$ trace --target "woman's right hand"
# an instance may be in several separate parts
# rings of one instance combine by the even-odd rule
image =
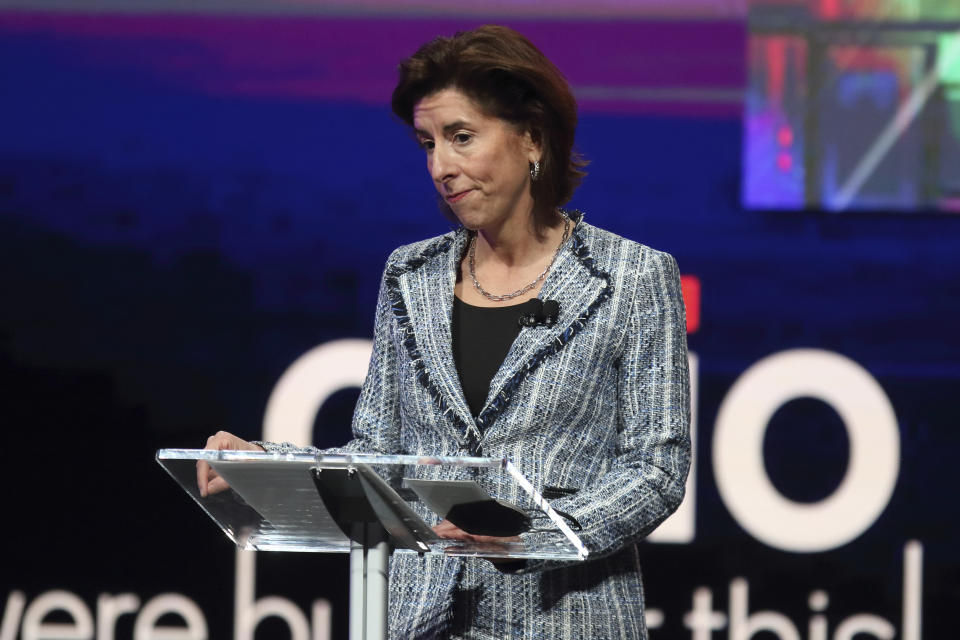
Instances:
[[[229,486],[223,478],[219,476],[206,461],[200,459],[197,463],[197,482],[201,497],[203,497],[226,490]],[[240,450],[265,451],[260,445],[253,444],[225,431],[219,431],[208,439],[204,450]]]

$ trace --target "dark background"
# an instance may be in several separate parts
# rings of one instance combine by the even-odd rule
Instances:
[[[283,371],[309,348],[342,337],[370,338],[377,284],[384,260],[394,246],[445,232],[418,149],[386,107],[396,62],[430,36],[498,19],[456,18],[29,12],[0,9],[0,408],[4,502],[0,599],[22,592],[28,603],[52,589],[73,592],[95,614],[100,594],[134,593],[144,603],[161,592],[181,593],[199,605],[213,638],[233,638],[234,552],[228,541],[152,460],[159,447],[201,447],[207,435],[222,427],[250,439],[260,437],[266,400]],[[583,96],[578,146],[593,163],[573,202],[593,224],[674,254],[683,272],[701,281],[701,323],[688,342],[699,358],[695,538],[686,544],[644,544],[648,600],[665,618],[651,638],[691,638],[681,622],[697,586],[712,589],[714,609],[727,613],[730,580],[748,579],[750,611],[780,611],[806,639],[811,591],[829,592],[828,628],[860,612],[884,617],[900,632],[903,548],[908,539],[922,542],[924,638],[950,638],[960,593],[956,483],[948,468],[958,447],[956,398],[959,385],[960,217],[920,211],[835,213],[744,210],[741,206],[741,105],[722,97],[743,87],[746,35],[743,21],[653,21],[635,18],[615,21],[509,19],[562,68]],[[840,548],[805,555],[778,550],[753,539],[726,510],[714,484],[710,446],[717,409],[736,378],[761,357],[803,346],[838,352],[859,363],[880,383],[896,411],[903,451],[898,483],[886,510],[864,534]],[[771,422],[764,445],[766,470],[784,497],[813,503],[831,494],[844,474],[849,446],[840,418],[825,403],[803,398],[784,405]],[[256,594],[280,594],[306,611],[317,597],[332,601],[333,638],[345,637],[347,560],[340,556],[260,553]],[[356,390],[333,395],[318,414],[314,441],[321,446],[345,441]],[[596,87],[709,88],[700,99],[596,92]],[[257,638],[289,637],[286,625],[272,618],[258,627]],[[132,637],[133,614],[119,620],[114,638]]]

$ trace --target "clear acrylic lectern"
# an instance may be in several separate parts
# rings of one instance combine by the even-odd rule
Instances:
[[[571,517],[558,514],[511,462],[506,459],[414,456],[291,454],[239,451],[214,451],[187,449],[162,449],[156,454],[159,463],[242,550],[350,552],[350,640],[386,638],[387,566],[390,552],[517,559],[583,560],[589,554],[576,534],[579,525]],[[528,532],[541,533],[527,540],[472,543],[438,538],[430,527],[444,517],[469,533],[505,538]],[[197,488],[196,463],[205,459],[231,488],[202,498]]]

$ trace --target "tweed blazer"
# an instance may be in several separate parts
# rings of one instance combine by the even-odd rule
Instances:
[[[373,354],[353,419],[354,440],[341,450],[432,455],[479,455],[510,458],[536,488],[561,487],[573,493],[551,503],[580,522],[579,536],[591,554],[585,562],[530,561],[518,572],[501,571],[486,560],[397,554],[391,558],[389,624],[391,638],[565,638],[626,639],[646,638],[643,591],[636,544],[680,505],[689,464],[689,388],[684,309],[676,264],[672,257],[587,224],[575,213],[577,224],[543,284],[539,297],[560,302],[557,325],[523,328],[491,383],[485,406],[474,419],[465,400],[453,358],[450,330],[455,280],[469,235],[462,230],[399,248],[388,259],[378,299]],[[490,486],[490,493],[510,500],[510,488]],[[426,467],[423,472],[439,478],[437,467]],[[526,533],[528,539],[546,534]]]

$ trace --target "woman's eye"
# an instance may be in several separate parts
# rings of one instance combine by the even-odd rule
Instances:
[[[465,133],[458,133],[453,136],[454,142],[458,144],[465,144],[469,142],[472,138],[471,134]]]
[[[431,140],[424,140],[419,140],[419,145],[421,149],[428,152],[433,150],[434,146],[434,142]]]

